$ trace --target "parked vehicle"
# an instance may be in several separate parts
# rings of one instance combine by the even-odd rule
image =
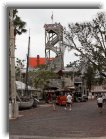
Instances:
[[[86,95],[81,96],[87,101],[88,100],[88,96]]]
[[[56,104],[61,105],[66,105],[66,96],[57,96],[56,103]]]
[[[34,99],[33,105],[31,105],[35,108],[36,108],[39,102],[40,101],[36,98],[32,98]]]
[[[78,97],[77,101],[80,102],[86,102],[88,99],[88,97],[84,95],[85,96]]]

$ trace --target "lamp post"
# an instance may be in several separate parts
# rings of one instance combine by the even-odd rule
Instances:
[[[10,74],[11,82],[11,91],[10,96],[11,94],[11,101],[12,99],[10,106],[9,104],[9,108],[10,112],[9,110],[10,118],[17,118],[18,116],[18,105],[16,101],[16,84],[15,80],[16,82],[15,77],[15,50],[14,35],[14,31],[13,16],[13,9],[10,9],[10,20],[9,18],[10,25],[9,23],[10,27],[9,25],[10,29],[10,35],[9,33],[10,38],[9,39],[10,43],[10,47],[9,45],[10,49],[10,64],[11,76]]]

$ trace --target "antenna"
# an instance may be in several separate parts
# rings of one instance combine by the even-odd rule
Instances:
[[[30,36],[30,27],[29,29],[29,38]]]

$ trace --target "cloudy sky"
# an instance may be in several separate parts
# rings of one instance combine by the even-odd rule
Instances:
[[[26,27],[28,31],[30,29],[31,44],[30,45],[30,56],[32,57],[36,57],[39,53],[40,57],[45,57],[45,35],[44,24],[47,24],[52,23],[51,19],[52,11],[53,13],[53,22],[59,22],[65,27],[67,27],[68,23],[82,22],[91,21],[96,15],[99,11],[103,11],[104,10],[96,9],[18,9],[18,14],[22,19],[24,21],[28,24],[27,25]],[[28,45],[28,41],[29,31],[28,32],[20,36],[17,36],[16,41],[16,48],[17,46],[16,53],[16,57],[17,57],[23,60],[24,59],[26,59],[27,49]],[[68,50],[65,50],[64,61],[64,65],[69,64],[70,61],[74,61],[76,58],[73,52],[68,52]]]

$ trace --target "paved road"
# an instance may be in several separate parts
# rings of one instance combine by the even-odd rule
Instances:
[[[103,109],[103,113],[99,113],[97,109],[96,101],[93,100],[91,101],[79,103],[74,103],[73,106],[72,111],[64,110],[64,106],[57,106],[57,110],[55,111],[53,111],[51,106],[50,104],[42,105],[41,105],[37,108],[32,109],[23,111],[20,112],[21,117],[15,120],[10,120],[9,123],[9,129],[10,135],[21,135],[21,137],[20,138],[16,138],[16,136],[15,137],[14,139],[23,139],[23,138],[32,139],[37,138],[35,139],[40,139],[43,137],[44,139],[48,139],[52,137],[57,137],[62,139],[62,137],[65,139],[66,137],[68,138],[72,137],[79,138],[87,137],[85,138],[96,137],[94,138],[101,137],[106,137],[106,104],[105,104]],[[30,136],[32,138],[27,138]]]

